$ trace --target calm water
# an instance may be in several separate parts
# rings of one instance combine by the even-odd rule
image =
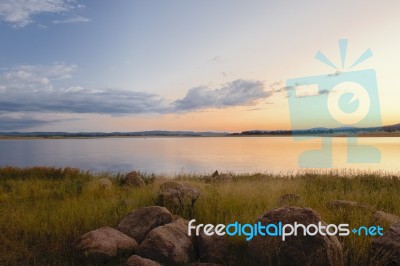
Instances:
[[[257,172],[285,172],[299,170],[298,157],[303,151],[318,147],[321,142],[317,140],[305,141],[296,141],[291,137],[260,137],[172,138],[151,138],[120,138],[86,139],[32,139],[0,140],[0,166],[53,166],[60,167],[69,166],[97,172],[107,171],[114,172],[137,170],[148,172],[175,174],[182,172],[208,173],[215,170],[252,173]],[[400,172],[400,138],[394,137],[388,138],[360,138],[360,143],[376,146],[381,152],[382,158],[380,163],[368,164],[346,164],[346,156],[347,138],[333,138],[333,168],[349,168]]]

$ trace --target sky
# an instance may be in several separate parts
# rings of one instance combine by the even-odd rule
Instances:
[[[399,1],[268,1],[204,0],[200,1],[156,0],[145,1],[127,0],[108,1],[52,0],[0,0],[0,131],[57,131],[80,132],[94,131],[113,132],[152,130],[180,130],[234,132],[256,129],[292,129],[286,81],[295,78],[319,75],[331,76],[348,70],[348,66],[369,48],[373,55],[352,70],[374,69],[376,73],[379,99],[372,99],[380,103],[381,123],[385,125],[400,123],[400,91],[400,32]],[[338,43],[340,39],[348,39],[346,63],[342,68]],[[330,67],[314,58],[319,50],[338,68]],[[314,122],[316,126],[332,126],[328,117]],[[322,95],[314,98],[311,103],[317,102]]]

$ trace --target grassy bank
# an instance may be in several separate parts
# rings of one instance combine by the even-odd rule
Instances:
[[[70,265],[76,262],[71,247],[72,243],[79,235],[102,226],[115,226],[129,212],[138,207],[153,205],[158,187],[166,178],[162,176],[145,176],[146,186],[139,188],[124,187],[120,185],[122,176],[102,174],[96,175],[75,169],[37,168],[22,169],[14,168],[0,168],[0,265]],[[356,201],[372,205],[376,209],[400,215],[400,178],[392,176],[383,176],[378,173],[342,172],[331,172],[327,173],[300,173],[289,176],[278,176],[258,174],[250,175],[235,175],[233,183],[217,184],[208,184],[199,176],[177,176],[172,178],[186,180],[201,189],[202,193],[195,206],[194,217],[200,222],[217,224],[234,222],[251,223],[262,213],[278,206],[278,198],[285,193],[300,194],[301,200],[295,206],[312,208],[321,214],[323,220],[329,223],[349,223],[351,227],[371,224],[371,217],[373,210],[357,210],[337,211],[326,207],[329,201],[340,199]],[[370,237],[356,237],[351,235],[340,239],[344,247],[347,265],[367,265]],[[97,180],[103,177],[110,177],[114,183],[112,189],[103,189]],[[244,239],[234,239],[238,252],[246,246]]]

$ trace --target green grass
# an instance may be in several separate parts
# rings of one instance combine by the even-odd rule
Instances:
[[[357,201],[371,205],[377,209],[400,215],[400,178],[379,173],[357,172],[306,172],[288,175],[254,174],[234,175],[234,182],[223,184],[214,183],[208,184],[198,175],[180,175],[175,177],[155,176],[145,176],[146,186],[139,188],[129,188],[120,186],[122,175],[100,174],[93,174],[70,168],[63,169],[40,167],[24,169],[7,167],[0,170],[0,265],[73,265],[78,263],[71,247],[74,240],[82,234],[102,226],[116,226],[127,213],[137,208],[154,204],[158,186],[167,178],[189,181],[203,192],[195,205],[194,216],[198,222],[218,224],[234,222],[251,223],[262,213],[278,206],[278,198],[285,193],[295,193],[301,195],[301,200],[295,206],[312,208],[321,214],[322,219],[328,223],[348,223],[352,226],[370,225],[373,211],[333,211],[327,207],[327,203],[332,200],[340,199]],[[371,237],[356,237],[352,235],[340,238],[346,255],[346,265],[369,265],[368,255]],[[98,178],[110,177],[114,183],[112,189],[104,189],[99,185]],[[232,239],[239,253],[247,244],[242,238]]]

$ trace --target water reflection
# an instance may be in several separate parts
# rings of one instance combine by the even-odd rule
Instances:
[[[295,171],[299,169],[298,162],[299,155],[306,150],[317,148],[321,146],[321,140],[296,141],[290,137],[233,137],[173,138],[169,137],[161,138],[120,138],[86,139],[30,139],[0,140],[0,165],[19,166],[23,167],[40,165],[62,167],[66,166],[77,167],[87,170],[99,172],[105,171],[116,172],[135,170],[149,172],[175,174],[181,172],[207,173],[217,169],[222,171],[245,172],[282,172]],[[348,164],[346,154],[347,138],[333,138],[333,144],[332,155],[334,168],[349,168],[374,170],[399,171],[400,147],[400,138],[394,137],[386,138],[360,138],[359,143],[376,146],[381,151],[382,159],[380,163],[366,163]]]

